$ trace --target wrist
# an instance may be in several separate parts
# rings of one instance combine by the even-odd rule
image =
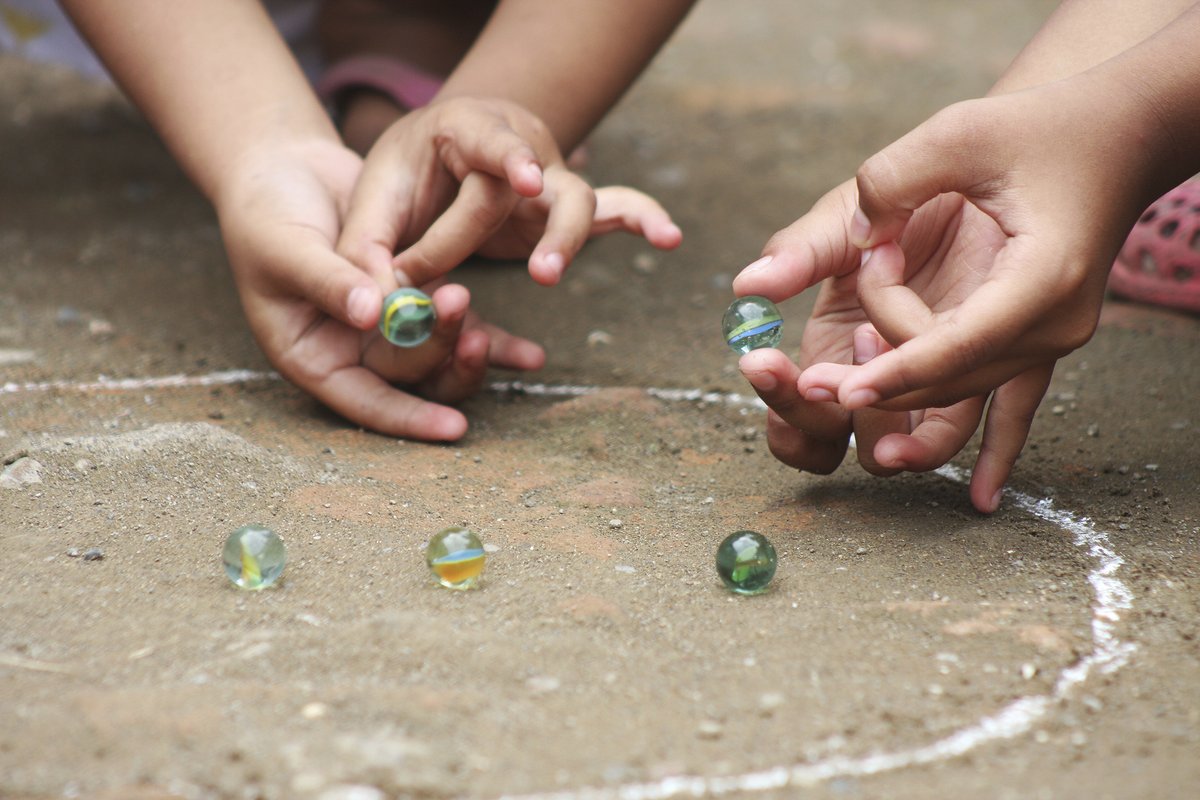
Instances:
[[[197,183],[220,216],[234,209],[243,209],[265,190],[284,191],[289,189],[287,183],[315,179],[329,187],[345,180],[344,175],[357,175],[362,160],[335,136],[310,135],[261,140],[208,166],[204,180],[197,178]]]

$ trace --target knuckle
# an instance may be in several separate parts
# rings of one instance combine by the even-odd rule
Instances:
[[[869,217],[895,206],[895,187],[901,184],[903,179],[891,149],[885,149],[867,159],[857,170],[855,178],[858,194],[858,204]]]

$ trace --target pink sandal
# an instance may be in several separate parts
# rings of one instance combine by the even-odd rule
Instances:
[[[348,90],[362,88],[372,89],[389,97],[404,109],[417,109],[429,104],[442,86],[442,79],[418,68],[386,56],[363,55],[346,59],[336,64],[323,74],[316,84],[317,93],[324,102],[336,107],[342,94]]]
[[[1115,295],[1141,302],[1200,313],[1200,179],[1193,179],[1176,188],[1153,203],[1137,222],[1121,250],[1110,274],[1108,288]]]
[[[363,55],[348,58],[332,66],[316,81],[315,88],[318,96],[334,114],[340,116],[343,97],[350,91],[365,88],[374,90],[390,98],[403,109],[412,110],[429,105],[440,90],[444,82],[442,78],[389,56]],[[567,167],[577,171],[584,169],[589,161],[587,144],[580,145],[566,158]]]

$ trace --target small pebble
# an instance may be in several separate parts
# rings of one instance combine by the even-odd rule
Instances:
[[[638,253],[633,260],[633,267],[635,271],[644,274],[650,274],[656,271],[657,267],[657,259],[652,255],[648,253]]]
[[[17,459],[0,471],[0,488],[17,489],[25,485],[38,483],[42,482],[41,474],[42,464],[33,458],[23,457]]]
[[[62,306],[57,311],[55,320],[58,325],[63,326],[79,324],[82,320],[82,316],[78,310],[71,306]]]
[[[623,527],[623,523],[621,519],[614,518],[610,519],[608,524],[611,529],[619,529]]]
[[[301,714],[305,719],[312,720],[322,718],[328,714],[329,708],[325,703],[319,702],[310,702],[301,709]]]
[[[373,786],[361,785],[338,785],[324,790],[318,795],[317,800],[387,800],[387,795],[381,790]]]
[[[536,676],[526,681],[526,685],[529,690],[537,694],[552,692],[560,688],[561,682],[556,677],[550,676]]]
[[[761,713],[765,716],[769,716],[784,705],[786,698],[782,693],[776,692],[767,692],[760,696],[758,705]]]
[[[712,740],[719,739],[723,733],[723,727],[720,723],[713,720],[706,720],[701,722],[697,729],[697,736],[702,739]]]
[[[612,344],[613,339],[612,335],[605,331],[601,330],[594,330],[588,334],[586,341],[589,347]]]
[[[103,338],[111,336],[115,332],[115,328],[110,322],[100,319],[93,319],[88,324],[88,331],[90,335],[96,338]]]
[[[96,561],[104,559],[104,554],[102,550],[98,548],[92,548],[82,553],[82,559],[86,561]]]
[[[5,367],[31,363],[36,360],[36,354],[33,350],[0,349],[0,367]]]
[[[1036,666],[1030,663],[1026,663],[1021,665],[1020,673],[1024,680],[1031,680],[1036,676],[1038,671]]]

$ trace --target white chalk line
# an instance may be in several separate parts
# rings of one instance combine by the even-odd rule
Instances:
[[[102,376],[95,381],[85,382],[64,380],[20,383],[8,382],[0,386],[0,394],[40,393],[53,391],[82,393],[136,391],[200,387],[282,380],[277,372],[245,370],[230,370],[201,375],[187,375],[179,374],[153,378],[135,378],[115,379]],[[646,388],[646,394],[668,402],[690,402],[739,407],[766,407],[760,398],[735,393],[676,388]],[[590,385],[558,385],[517,381],[505,381],[488,384],[488,390],[501,394],[516,394],[537,397],[578,397],[601,392],[605,387]]]
[[[683,796],[699,797],[770,791],[790,787],[809,786],[840,777],[862,777],[952,759],[993,741],[1012,738],[1027,733],[1049,708],[1086,680],[1094,668],[1107,674],[1122,668],[1136,650],[1136,645],[1118,640],[1115,630],[1123,612],[1132,608],[1134,594],[1117,575],[1125,560],[1113,549],[1107,533],[1096,529],[1089,519],[1054,507],[1052,500],[1008,490],[1005,497],[1016,507],[1071,534],[1075,546],[1085,550],[1096,566],[1087,575],[1095,596],[1092,612],[1092,652],[1061,671],[1050,694],[1019,698],[998,711],[933,743],[909,749],[854,757],[843,756],[727,776],[673,776],[658,781],[520,795],[504,795],[500,800],[655,800]],[[101,378],[94,382],[58,381],[1,385],[0,394],[64,391],[84,392],[127,391],[213,386],[280,379],[278,373],[234,370],[195,376],[175,375],[157,378],[123,379]],[[694,402],[743,408],[764,406],[758,397],[705,390],[646,388],[646,394],[667,402]],[[542,397],[579,397],[599,392],[605,387],[543,384],[512,381],[489,384],[491,392]],[[936,470],[944,478],[963,485],[969,481],[969,472],[951,464]]]
[[[86,382],[64,380],[20,383],[8,382],[0,386],[0,394],[40,393],[53,391],[84,393],[134,391],[180,388],[205,387],[277,380],[282,379],[277,373],[248,370],[231,370],[193,376],[180,374],[153,378],[137,378],[115,379],[100,376],[96,381]]]
[[[1136,650],[1136,645],[1118,640],[1114,630],[1122,612],[1132,608],[1133,596],[1128,586],[1115,575],[1125,561],[1113,549],[1106,533],[1096,529],[1088,519],[1054,507],[1051,499],[1039,499],[1008,489],[1006,498],[1020,509],[1071,534],[1076,547],[1084,548],[1097,565],[1087,575],[1096,597],[1092,610],[1092,652],[1061,672],[1049,694],[1019,698],[998,711],[933,743],[908,749],[856,757],[843,756],[727,776],[676,776],[653,782],[520,795],[503,795],[500,800],[659,800],[681,796],[698,797],[718,796],[734,792],[751,793],[815,785],[835,778],[862,777],[948,760],[963,755],[989,742],[1013,738],[1028,732],[1049,709],[1087,679],[1093,668],[1109,674],[1124,666]],[[951,464],[936,470],[939,475],[962,485],[969,481],[969,472]]]

